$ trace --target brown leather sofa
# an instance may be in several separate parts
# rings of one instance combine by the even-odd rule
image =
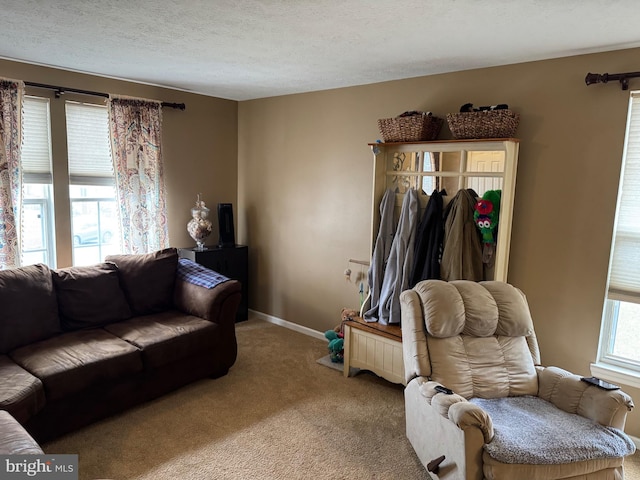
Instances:
[[[241,295],[239,282],[230,279],[211,288],[200,286],[181,276],[176,249],[167,249],[149,254],[110,256],[100,265],[53,270],[44,265],[33,265],[0,272],[0,409],[8,412],[40,443],[200,379],[225,375],[236,360],[235,318]]]
[[[12,455],[17,454],[21,455],[28,454],[42,454],[44,453],[38,444],[8,412],[0,410],[0,455]]]

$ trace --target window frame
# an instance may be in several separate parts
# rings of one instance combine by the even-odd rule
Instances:
[[[612,235],[610,256],[607,277],[607,288],[604,299],[599,342],[596,362],[590,365],[591,374],[598,377],[603,378],[615,383],[620,383],[634,387],[640,388],[640,362],[630,358],[619,356],[614,353],[614,348],[618,333],[618,327],[620,319],[620,310],[621,302],[626,302],[626,297],[610,292],[610,285],[614,255],[614,248],[616,235],[625,234],[618,226],[618,217],[621,203],[628,158],[629,139],[632,134],[632,127],[639,127],[635,122],[632,126],[632,113],[640,111],[640,91],[632,91],[629,96],[623,153],[616,205],[616,219]],[[640,133],[634,133],[634,142],[638,142],[636,135],[640,136]],[[640,165],[640,160],[634,157],[634,167],[637,161]],[[640,302],[631,301],[635,304],[640,305]],[[640,237],[636,240],[640,241]]]

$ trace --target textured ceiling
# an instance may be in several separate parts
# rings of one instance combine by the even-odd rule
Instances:
[[[0,57],[183,90],[234,100],[243,100],[356,85],[447,72],[640,46],[640,9],[636,0],[401,0],[0,0]]]

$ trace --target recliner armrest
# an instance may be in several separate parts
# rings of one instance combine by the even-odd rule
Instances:
[[[455,423],[463,430],[473,427],[477,428],[482,432],[485,443],[489,443],[493,440],[494,434],[493,424],[490,416],[480,407],[472,403],[466,401],[451,405],[448,414],[450,419]]]
[[[403,361],[405,376],[405,382],[408,384],[413,378],[422,377],[429,377],[431,374],[424,319],[424,315],[420,298],[415,289],[404,290],[400,295],[401,311],[402,343],[403,343]]]
[[[443,417],[447,418],[457,425],[460,429],[465,430],[472,427],[479,429],[482,433],[485,443],[490,443],[494,436],[493,424],[489,415],[480,407],[470,402],[460,395],[454,394],[446,394],[435,391],[435,388],[439,383],[431,381],[426,381],[422,379],[419,389],[423,397],[425,397],[430,404],[432,408],[436,409]]]
[[[538,396],[543,399],[550,402],[559,408],[569,413],[574,413],[590,419],[604,426],[609,426],[623,430],[627,414],[633,409],[634,405],[630,396],[621,390],[605,390],[581,381],[579,376],[557,367],[548,367],[536,366],[539,381]]]

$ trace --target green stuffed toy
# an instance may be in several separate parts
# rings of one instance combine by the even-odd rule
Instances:
[[[501,190],[488,190],[475,205],[474,214],[474,220],[482,236],[483,248],[483,262],[489,264],[492,262],[496,239],[496,230],[498,225],[500,206],[501,194]]]
[[[342,337],[342,333],[337,332],[334,330],[330,330],[325,332],[325,336],[329,341],[328,347],[330,355],[330,358],[333,363],[343,363],[344,359],[344,341]]]

